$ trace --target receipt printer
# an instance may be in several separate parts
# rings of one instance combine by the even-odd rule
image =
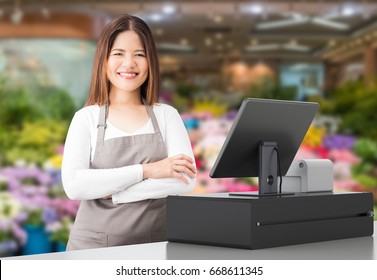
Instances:
[[[326,159],[310,159],[308,160],[301,160],[293,161],[290,167],[287,172],[286,176],[283,176],[282,189],[283,192],[291,192],[296,193],[301,192],[305,193],[310,192],[320,192],[333,191],[333,164],[330,160]]]

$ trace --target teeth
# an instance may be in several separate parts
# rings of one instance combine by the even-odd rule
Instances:
[[[123,77],[134,77],[138,74],[134,73],[119,73],[119,75],[121,75]]]

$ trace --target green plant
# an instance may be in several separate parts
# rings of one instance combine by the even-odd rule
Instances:
[[[3,79],[0,83],[0,151],[0,166],[10,165],[19,160],[23,160],[29,163],[43,164],[46,160],[55,154],[58,148],[64,141],[68,127],[68,123],[71,119],[76,109],[73,100],[65,90],[54,87],[38,87],[32,90],[8,84]]]
[[[295,100],[297,97],[297,91],[296,87],[292,86],[284,86],[279,82],[274,81],[271,77],[266,77],[256,83],[252,84],[250,92],[248,95],[257,98],[275,99],[290,100]]]
[[[179,82],[176,87],[176,91],[178,95],[187,99],[191,99],[196,92],[199,91],[200,87],[193,83],[187,82]]]
[[[32,123],[25,123],[20,131],[16,132],[17,137],[15,137],[13,143],[7,147],[5,158],[7,163],[11,164],[21,159],[29,163],[36,163],[41,165],[49,158],[55,155],[57,150],[64,141],[68,126],[66,122],[50,120],[42,120]]]
[[[359,156],[361,159],[360,163],[357,164],[352,167],[352,171],[354,179],[359,182],[363,186],[369,188],[377,188],[377,143],[371,140],[367,139],[360,139],[355,143],[354,150],[355,154]]]
[[[0,127],[6,128],[17,129],[21,128],[25,120],[34,121],[42,117],[42,113],[34,103],[33,105],[32,97],[25,89],[21,88],[14,88],[0,84]]]
[[[67,217],[65,217],[61,221],[57,223],[55,228],[52,231],[52,233],[50,237],[50,240],[56,242],[61,242],[66,244],[68,242],[70,231],[72,224],[73,223],[71,219]]]
[[[29,209],[27,212],[27,218],[24,222],[24,224],[36,226],[40,226],[44,224],[43,217],[42,219],[43,211],[41,208],[37,208],[35,209]]]
[[[334,104],[330,108],[329,113],[341,116],[342,122],[339,128],[340,132],[343,132],[355,135],[359,137],[363,137],[371,139],[377,139],[377,116],[376,112],[377,106],[377,81],[367,86],[363,81],[350,81],[337,88],[331,95],[329,101]]]
[[[359,139],[355,144],[354,149],[355,153],[363,159],[363,162],[368,162],[377,165],[377,144],[376,142],[369,139]]]
[[[73,100],[66,90],[60,88],[52,87],[43,87],[38,90],[35,94],[35,98],[37,102],[43,100],[42,105],[40,109],[44,112],[44,116],[49,119],[57,120],[61,121],[62,120],[71,120],[76,110],[75,104]]]

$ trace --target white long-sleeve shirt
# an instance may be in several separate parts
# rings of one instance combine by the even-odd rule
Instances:
[[[100,109],[99,105],[93,105],[82,108],[74,115],[69,128],[65,143],[62,167],[62,183],[68,198],[82,200],[96,199],[111,195],[114,204],[132,202],[147,199],[163,198],[169,195],[187,193],[195,187],[195,179],[183,174],[188,179],[189,185],[175,178],[151,179],[143,179],[143,169],[141,164],[128,165],[120,168],[98,169],[90,169],[90,163],[93,159],[96,146],[97,132],[97,127]],[[177,110],[167,104],[157,104],[152,107],[167,149],[168,157],[180,154],[186,154],[194,159],[193,153],[187,131]],[[105,133],[105,140],[113,138],[154,132],[151,118],[145,125],[133,133],[124,132],[113,125],[107,119],[107,127]]]

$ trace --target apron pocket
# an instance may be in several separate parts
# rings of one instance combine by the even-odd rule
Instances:
[[[72,250],[76,250],[87,249],[96,248],[107,247],[108,245],[108,237],[106,233],[99,232],[95,232],[83,230],[72,229],[70,233],[69,240],[67,246],[67,251]]]

